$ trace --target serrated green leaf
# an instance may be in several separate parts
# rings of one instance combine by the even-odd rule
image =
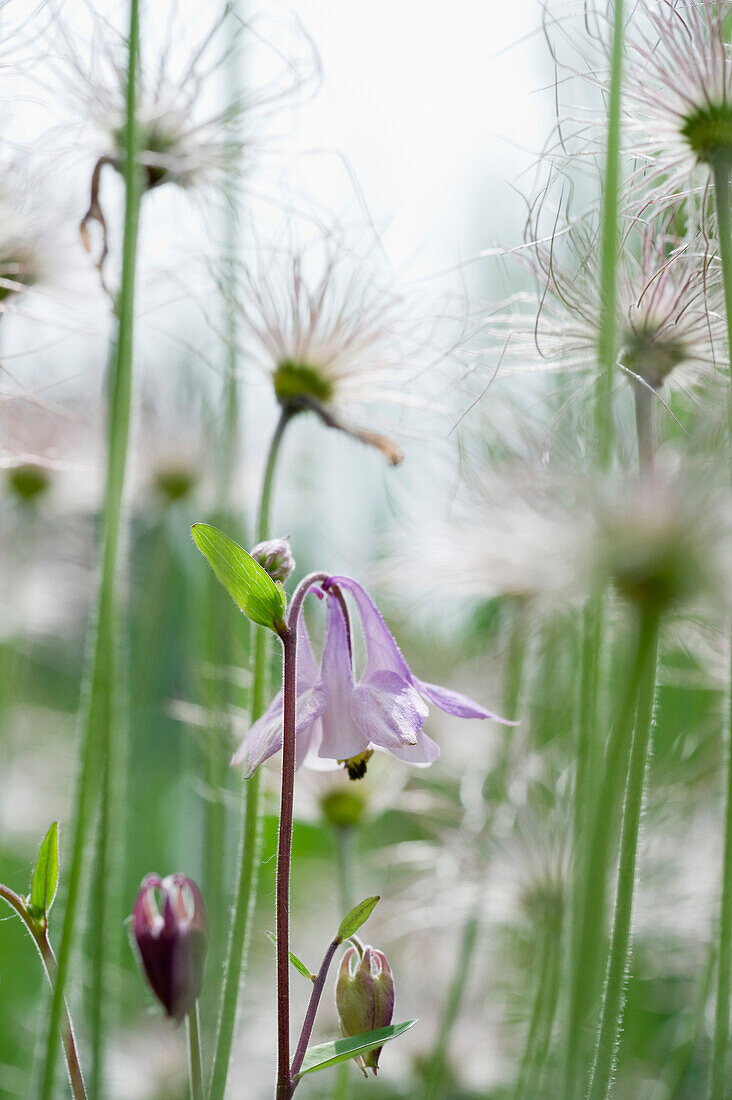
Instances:
[[[308,980],[314,982],[316,977],[309,969],[303,961],[291,951],[289,953],[289,959],[294,968]],[[276,946],[276,936],[273,932],[269,931],[266,934],[271,940]]]
[[[32,877],[29,908],[32,916],[38,920],[45,918],[49,913],[56,895],[58,880],[58,822],[54,822],[50,827],[40,847]]]
[[[373,896],[364,900],[357,905],[343,918],[338,931],[338,937],[342,941],[354,935],[357,930],[364,924],[380,899],[380,896]]]
[[[198,523],[191,528],[193,540],[198,548],[208,560],[217,577],[243,612],[255,623],[271,629],[284,620],[286,597],[281,584],[275,583],[261,566],[239,545],[216,528],[208,524]]]
[[[365,1053],[404,1033],[415,1024],[417,1020],[412,1020],[396,1025],[392,1025],[361,1035],[337,1040],[309,1047],[305,1054],[299,1076],[335,1065]]]

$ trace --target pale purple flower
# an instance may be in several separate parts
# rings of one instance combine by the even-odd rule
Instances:
[[[439,757],[439,747],[423,730],[429,711],[425,698],[444,711],[462,718],[504,720],[458,692],[420,680],[413,675],[375,604],[360,584],[345,576],[333,576],[323,586],[327,596],[327,619],[321,667],[317,668],[302,617],[298,623],[298,662],[296,740],[297,766],[304,762],[321,767],[329,760],[349,763],[378,748],[410,764],[427,766]],[[234,764],[246,762],[248,775],[282,747],[282,696],[280,691],[263,717],[253,726],[233,760]],[[335,587],[352,595],[361,621],[366,649],[366,666],[358,680],[354,674],[348,625],[339,599],[334,591]]]

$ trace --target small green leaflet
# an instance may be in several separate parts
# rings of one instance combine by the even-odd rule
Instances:
[[[338,938],[340,942],[349,938],[364,924],[381,898],[378,896],[373,896],[364,900],[357,905],[343,918],[338,931]]]
[[[330,1067],[365,1053],[404,1033],[415,1024],[417,1020],[412,1020],[399,1024],[386,1027],[357,1036],[341,1039],[310,1047],[306,1051],[299,1075]]]
[[[32,878],[29,902],[29,911],[37,921],[46,918],[52,906],[56,893],[58,881],[58,823],[54,822],[49,829],[40,847]]]
[[[286,604],[286,597],[281,584],[275,583],[261,566],[240,546],[216,528],[207,524],[197,523],[191,529],[193,540],[198,548],[208,560],[217,577],[243,612],[255,623],[274,630],[277,624],[283,622]]]
[[[294,968],[304,977],[313,983],[316,977],[308,968],[300,958],[291,951],[289,953],[289,959]],[[271,932],[266,933],[274,944],[276,944],[276,938],[275,934]]]

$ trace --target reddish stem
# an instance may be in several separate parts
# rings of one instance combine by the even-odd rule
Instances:
[[[304,599],[311,587],[328,579],[328,573],[312,573],[301,581],[292,598],[286,622],[280,633],[283,649],[283,737],[281,799],[278,839],[276,901],[276,961],[278,1040],[278,1068],[275,1100],[290,1100],[293,1089],[290,1073],[289,1032],[289,897],[295,764],[295,748],[297,685],[297,623]]]
[[[329,946],[315,980],[292,1065],[291,1070],[292,1092],[297,1085],[297,1076],[300,1070],[311,1034],[330,965],[337,949],[342,941],[340,937],[336,937]]]

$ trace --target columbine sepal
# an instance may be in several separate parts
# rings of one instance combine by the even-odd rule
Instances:
[[[143,970],[149,986],[170,1017],[180,1023],[194,1006],[202,988],[208,928],[205,906],[198,886],[183,874],[177,873],[162,880],[157,874],[148,874],[143,881],[133,909],[133,930]],[[158,898],[162,904],[161,914]]]
[[[339,970],[335,991],[336,1005],[343,1036],[347,1038],[388,1026],[392,1020],[394,1004],[394,985],[391,970],[384,954],[370,946],[365,946],[361,954],[357,948],[352,946],[345,952]],[[355,1059],[367,1077],[369,1068],[376,1077],[379,1056],[382,1048],[378,1047]]]
[[[294,571],[296,563],[292,553],[288,539],[284,538],[266,540],[259,543],[250,551],[251,556],[265,571],[273,581],[284,584]]]

